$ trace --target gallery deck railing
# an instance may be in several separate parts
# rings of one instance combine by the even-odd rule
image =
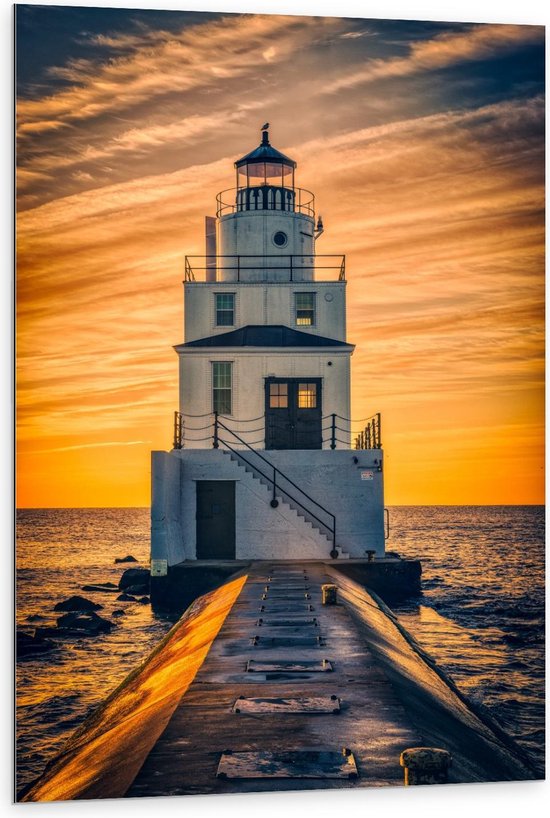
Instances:
[[[319,281],[346,281],[346,256],[341,254],[332,254],[316,255],[275,253],[272,254],[185,255],[185,281],[230,282],[251,281],[264,282],[275,281],[301,282],[314,280]]]
[[[339,445],[359,450],[382,449],[381,424],[381,413],[377,413],[369,417],[357,420],[348,419],[336,413],[322,416],[322,445],[327,444],[333,451]],[[215,443],[215,412],[207,413],[198,416],[188,415],[175,411],[174,417],[173,449],[183,449],[187,443]],[[254,418],[244,419],[233,418],[218,413],[217,417],[227,424],[239,424],[238,434],[248,439],[242,441],[244,446],[259,446],[265,443],[265,428],[266,418],[265,414]],[[249,438],[253,435],[261,435],[253,441]],[[193,425],[204,420],[204,425]],[[254,424],[254,428],[245,428],[250,424]],[[358,428],[359,423],[365,425]],[[235,429],[229,429],[233,433]],[[353,444],[349,441],[353,438]]]

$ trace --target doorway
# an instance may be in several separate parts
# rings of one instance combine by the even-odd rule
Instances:
[[[235,481],[196,481],[196,488],[197,503],[196,508],[196,558],[200,560],[224,560],[236,558],[235,534]]]
[[[322,449],[322,380],[318,378],[265,378],[266,449]]]

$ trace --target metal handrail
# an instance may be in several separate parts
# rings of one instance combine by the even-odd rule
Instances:
[[[324,521],[319,518],[315,513],[310,510],[305,508],[301,502],[291,494],[285,490],[256,465],[252,464],[249,459],[244,456],[241,451],[237,450],[222,438],[218,438],[219,441],[238,457],[240,458],[269,482],[273,485],[274,489],[278,489],[280,493],[285,495],[289,499],[298,504],[306,513],[312,517],[324,528],[329,530],[332,535],[334,530]],[[281,471],[273,467],[276,472],[285,479],[287,479],[291,482]],[[331,514],[327,510],[323,508],[326,513]],[[257,451],[252,449],[253,452]]]
[[[247,189],[239,186],[223,190],[216,195],[217,208],[216,215],[219,219],[227,214],[239,212],[255,212],[267,209],[278,211],[287,209],[279,208],[254,208],[246,209],[237,199],[239,191]],[[314,218],[315,212],[315,195],[309,190],[296,187],[287,187],[276,185],[254,185],[250,189],[272,188],[279,190],[287,190],[293,192],[292,207],[288,212],[300,213]],[[232,201],[224,201],[226,194],[231,194]]]
[[[313,517],[325,528],[332,534],[333,547],[331,554],[332,559],[337,556],[336,545],[336,516],[313,498],[265,457],[260,454],[258,450],[254,449],[236,433],[227,427],[215,415],[214,447],[217,448],[217,443],[221,442],[233,451],[237,457],[242,457],[254,470],[254,468],[272,484],[273,488],[273,495],[272,504],[276,502],[276,490],[279,489],[280,493],[285,495],[294,502],[298,504],[305,512]],[[220,426],[233,436],[242,444],[273,469],[273,479],[264,474],[260,468],[250,463],[240,451],[234,449],[228,442],[221,439],[217,432],[217,426]],[[322,520],[313,512],[305,507],[303,503],[287,491],[277,484],[276,475],[279,475],[302,494],[308,500],[315,505],[331,518],[333,523],[332,528],[326,522]]]
[[[197,281],[196,274],[210,272],[215,274],[215,281],[219,281],[219,272],[228,272],[236,274],[236,281],[240,281],[242,272],[257,271],[265,274],[289,271],[289,281],[295,280],[295,274],[306,272],[316,272],[324,270],[335,270],[335,276],[334,280],[345,281],[346,261],[345,254],[301,254],[268,253],[264,254],[245,254],[185,255],[185,281]],[[274,264],[266,263],[265,259],[277,260]],[[298,278],[298,283],[304,283]]]

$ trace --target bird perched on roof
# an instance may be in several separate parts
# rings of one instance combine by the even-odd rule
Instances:
[[[262,126],[261,131],[266,131],[269,127],[269,121]]]

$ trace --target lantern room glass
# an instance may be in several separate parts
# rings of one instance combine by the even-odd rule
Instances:
[[[294,167],[282,163],[268,162],[255,162],[248,163],[237,168],[237,188],[268,186],[277,187],[294,188]]]

